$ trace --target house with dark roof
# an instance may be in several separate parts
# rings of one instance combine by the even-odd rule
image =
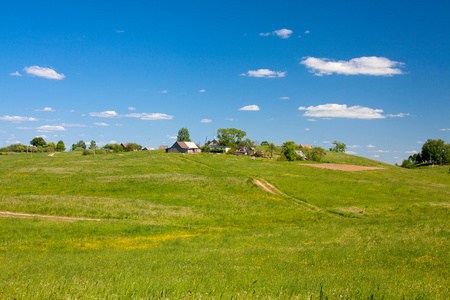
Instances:
[[[201,148],[200,150],[195,143],[191,142],[175,142],[170,148],[166,149],[166,153],[197,153],[201,152]]]

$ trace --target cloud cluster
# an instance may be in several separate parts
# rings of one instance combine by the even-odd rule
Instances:
[[[259,106],[255,105],[249,105],[242,107],[237,110],[241,111],[258,111],[260,110]]]
[[[14,116],[4,115],[6,116],[0,117],[0,121],[7,121],[11,122],[18,123],[26,121],[38,121],[38,119],[32,117],[28,117]]]
[[[239,74],[242,76],[254,77],[261,78],[276,78],[285,77],[287,72],[275,71],[274,71],[267,69],[260,69],[256,70],[250,70],[246,73]]]
[[[285,28],[283,29],[276,30],[272,32],[261,33],[258,35],[263,36],[267,36],[272,35],[277,36],[283,39],[288,39],[291,35],[293,32],[294,31]]]
[[[124,117],[128,117],[139,118],[142,120],[169,120],[173,119],[173,116],[161,113],[132,113],[128,114],[125,114]]]
[[[88,114],[92,117],[112,118],[117,117],[119,116],[117,112],[113,111],[105,111],[103,112],[91,112]]]
[[[55,70],[48,68],[36,66],[32,66],[30,67],[25,67],[24,70],[27,74],[31,74],[31,75],[44,78],[57,80],[61,80],[65,78],[65,75],[61,73],[61,74],[56,72]]]
[[[312,71],[311,72],[318,76],[329,75],[333,74],[358,75],[387,76],[399,75],[404,73],[398,68],[404,66],[404,63],[389,60],[389,58],[372,56],[373,57],[366,57],[354,58],[348,61],[341,60],[337,62],[327,58],[306,57],[300,62]]]
[[[304,116],[312,117],[329,118],[339,118],[362,119],[380,119],[387,118],[381,114],[384,111],[380,109],[374,109],[366,107],[358,106],[353,106],[349,107],[345,104],[323,104],[323,105],[304,107],[299,107],[298,110],[305,110]]]

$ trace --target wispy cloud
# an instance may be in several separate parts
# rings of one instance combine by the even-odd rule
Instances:
[[[354,149],[354,148],[358,148],[361,146],[357,145],[351,145],[347,146],[347,148]]]
[[[174,118],[172,117],[174,116],[161,113],[130,113],[123,116],[126,117],[139,118],[142,120],[170,120]]]
[[[304,107],[299,107],[298,110],[304,110],[305,112],[303,116],[315,117],[326,118],[326,117],[333,118],[339,118],[362,119],[380,119],[387,118],[381,114],[384,111],[380,109],[374,109],[366,107],[358,106],[353,106],[349,107],[345,104],[323,104],[323,105]]]
[[[135,107],[128,107],[128,110],[133,111],[137,110],[136,109]]]
[[[62,126],[61,126],[44,125],[36,128],[36,131],[39,132],[45,132],[62,131],[67,131],[67,129]]]
[[[238,121],[238,119],[230,118],[225,118],[225,120],[230,121]]]
[[[368,148],[375,148],[376,146],[370,144],[370,145],[365,146]]]
[[[81,124],[65,123],[60,124],[65,127],[88,127],[87,125]]]
[[[94,123],[94,125],[99,126],[105,127],[110,125],[109,124],[102,122],[98,122],[100,123]]]
[[[283,39],[288,39],[291,35],[293,32],[294,31],[285,28],[283,29],[276,30],[272,32],[261,33],[258,35],[263,36],[267,36],[272,35],[277,36]]]
[[[16,72],[10,73],[8,74],[11,76],[20,76],[18,77],[22,76],[17,70]]]
[[[25,72],[34,76],[50,79],[59,80],[65,79],[65,75],[61,73],[58,73],[54,70],[50,68],[41,67],[37,66],[33,66],[29,67],[25,67],[24,70]]]
[[[165,94],[169,93],[168,92],[167,90],[161,90],[163,91],[158,91],[158,93]]]
[[[318,76],[329,75],[333,74],[358,75],[386,76],[390,76],[404,74],[399,68],[404,66],[404,63],[389,60],[388,58],[371,56],[373,57],[366,57],[354,58],[348,61],[341,60],[337,62],[327,58],[306,57],[300,62],[312,71],[311,72]]]
[[[408,154],[414,154],[419,153],[417,151],[413,150],[411,151],[406,151],[403,153]]]
[[[275,71],[274,71],[267,69],[260,69],[256,70],[250,70],[246,73],[239,74],[242,76],[254,77],[261,78],[278,78],[285,77],[287,72]]]
[[[241,111],[258,111],[260,110],[259,106],[255,105],[249,105],[242,107],[237,110]]]
[[[103,112],[91,112],[88,114],[92,117],[112,118],[117,117],[119,116],[117,112],[113,111],[105,111]]]
[[[318,121],[315,119],[307,119],[307,121],[314,122]]]
[[[377,158],[381,157],[378,155],[373,155],[372,157]]]
[[[49,107],[45,107],[42,109],[37,109],[34,111],[47,112],[55,112],[55,110]]]
[[[205,93],[207,91],[204,89],[199,90],[200,93]]]
[[[310,131],[310,128],[305,128],[305,131]]]
[[[311,31],[307,30],[303,33],[308,34],[310,34],[310,32]]]
[[[281,100],[288,100],[291,98],[289,97],[280,97]]]
[[[6,115],[2,117],[0,117],[0,121],[7,121],[17,123],[28,121],[38,121],[38,119],[31,117],[13,116]]]
[[[345,153],[347,154],[356,155],[357,153],[358,152],[350,151],[346,151]]]
[[[199,122],[206,123],[210,123],[213,121],[210,119],[203,119]]]
[[[387,117],[398,117],[402,118],[406,116],[411,116],[411,114],[407,113],[399,113],[397,114],[388,114]]]
[[[177,136],[175,135],[167,135],[168,138],[173,140],[177,139]]]
[[[123,30],[116,30],[116,33],[125,33],[125,31]]]
[[[450,128],[442,128],[444,129],[439,129],[442,131],[450,131]]]

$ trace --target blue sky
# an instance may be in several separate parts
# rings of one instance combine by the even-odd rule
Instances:
[[[397,164],[419,149],[427,138],[450,140],[450,5],[447,1],[144,1],[9,1],[1,4],[0,18],[0,147],[19,142],[26,144],[36,136],[43,136],[47,142],[63,140],[67,147],[81,140],[88,142],[94,140],[100,145],[111,142],[135,142],[145,146],[171,145],[179,129],[187,126],[194,142],[204,144],[206,137],[212,140],[218,128],[232,127],[244,130],[252,140],[273,142],[279,145],[288,140],[329,148],[335,139],[347,144],[349,153]]]

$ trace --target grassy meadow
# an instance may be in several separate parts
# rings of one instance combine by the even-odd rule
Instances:
[[[314,168],[298,162],[282,162],[260,158],[254,161],[244,156],[198,154],[194,155],[167,154],[157,151],[129,152],[131,153],[82,156],[80,152],[58,153],[51,157],[44,153],[0,155],[0,299],[306,299],[450,299],[449,235],[450,175],[448,167],[405,169],[350,155],[328,152],[324,162],[380,167],[386,169],[352,172]],[[272,184],[280,191],[274,194],[265,191],[254,183],[255,179]],[[11,216],[4,212],[30,214],[35,216]],[[86,218],[86,220],[59,219],[50,217]]]

